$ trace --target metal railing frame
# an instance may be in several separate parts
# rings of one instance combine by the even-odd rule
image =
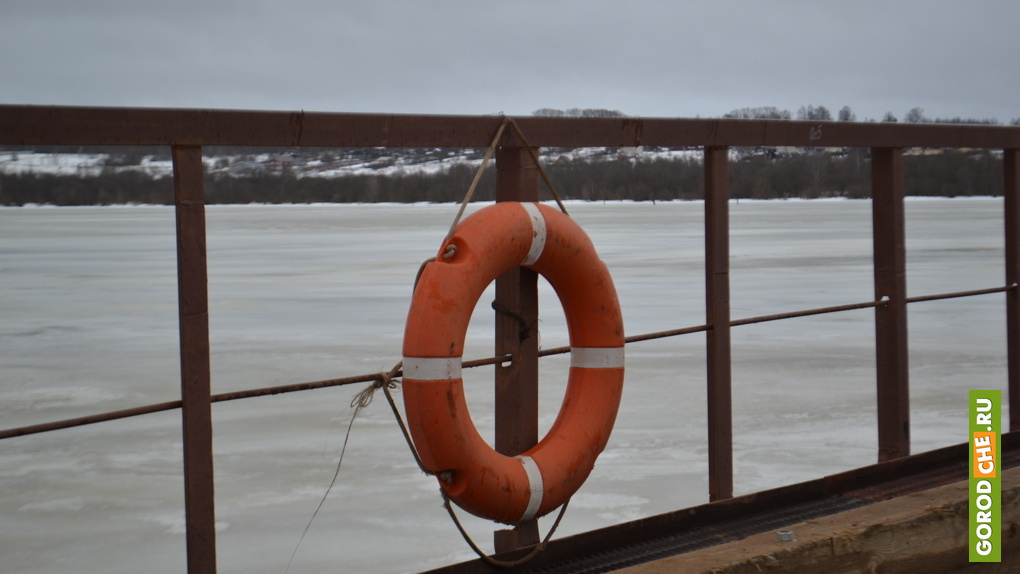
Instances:
[[[1004,292],[1005,298],[1010,431],[1020,428],[1020,365],[1020,197],[1020,127],[744,120],[620,118],[579,119],[523,117],[515,119],[533,147],[670,146],[704,149],[706,320],[705,325],[629,337],[629,342],[696,332],[706,332],[709,436],[709,494],[712,501],[733,497],[730,330],[732,326],[868,307],[875,308],[879,462],[910,455],[907,302]],[[0,106],[0,145],[164,145],[172,147],[177,235],[181,385],[182,400],[0,432],[2,438],[176,408],[182,408],[188,571],[192,574],[216,572],[211,403],[218,401],[373,380],[371,375],[217,395],[211,395],[204,189],[201,152],[204,146],[436,147],[487,147],[503,118],[496,116],[447,116],[24,106]],[[863,147],[872,150],[874,301],[738,320],[730,318],[729,281],[728,150],[733,146]],[[911,147],[997,149],[1003,152],[1005,247],[1005,285],[987,289],[907,298],[905,277],[903,149]],[[496,365],[497,449],[512,456],[537,442],[537,359],[566,349],[537,350],[537,337],[521,338],[519,320],[535,325],[537,291],[534,272],[518,269],[497,280],[497,297],[502,313],[497,314],[496,358],[475,362]],[[539,198],[536,171],[523,144],[509,131],[503,135],[497,155],[497,201],[530,201]],[[535,542],[538,526],[530,523],[496,534],[497,552]]]

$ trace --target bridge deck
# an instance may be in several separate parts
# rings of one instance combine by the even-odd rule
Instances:
[[[567,573],[626,572],[630,574],[685,574],[689,573],[740,574],[764,571],[800,573],[915,572],[982,574],[998,572],[967,563],[967,444],[961,444],[794,485],[699,506],[557,540],[528,564],[500,572]],[[1002,434],[1003,469],[1002,490],[1002,542],[1007,552],[1020,550],[1020,433]],[[435,574],[457,574],[498,571],[479,559],[431,571]],[[779,542],[778,530],[794,530],[796,542]],[[526,550],[497,555],[500,560],[512,560],[526,554]],[[1006,552],[1002,567],[1020,558]]]

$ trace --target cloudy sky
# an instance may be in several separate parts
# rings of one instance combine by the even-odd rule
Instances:
[[[824,0],[500,0],[275,0],[226,1],[208,0],[0,0],[0,103],[266,109],[315,111],[526,115],[539,108],[610,108],[635,116],[714,117],[739,107],[776,106],[794,112],[802,105],[824,105],[834,112],[848,104],[860,119],[880,119],[887,111],[901,117],[914,106],[923,108],[927,117],[1020,118],[1020,0],[855,0],[839,2]]]

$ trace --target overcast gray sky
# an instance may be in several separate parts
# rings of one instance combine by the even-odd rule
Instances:
[[[901,118],[912,107],[922,107],[928,117],[1020,118],[1020,0],[844,0],[670,1],[538,0],[391,0],[161,1],[0,0],[0,103],[270,109],[315,111],[526,115],[539,108],[610,108],[635,116],[716,117],[738,107],[775,106],[795,112],[801,105],[824,105],[834,113],[848,104],[860,119],[879,119],[888,111]]]

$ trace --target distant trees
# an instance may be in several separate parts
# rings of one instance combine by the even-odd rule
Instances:
[[[331,149],[303,148],[302,152],[321,163],[370,166],[356,173],[329,178],[290,170],[264,170],[243,174],[237,170],[224,170],[233,160],[226,156],[251,153],[251,148],[208,148],[207,155],[221,157],[219,169],[206,174],[206,195],[208,203],[413,202],[459,202],[475,173],[470,163],[457,163],[435,173],[410,169],[401,174],[383,175],[384,171],[372,172],[384,160],[409,166],[442,160],[454,156],[478,159],[481,151],[432,148],[397,148]],[[580,156],[546,148],[543,165],[563,197],[588,200],[657,200],[701,198],[703,167],[698,154],[663,157],[610,147],[595,156]],[[826,150],[815,148],[791,149],[731,146],[730,195],[736,198],[815,197],[827,196],[864,197],[870,196],[870,164],[866,149]],[[93,151],[111,157],[100,176],[24,174],[0,174],[0,205],[49,204],[55,205],[172,204],[173,180],[115,168],[139,163],[139,152],[167,153],[164,148],[105,147]],[[985,151],[927,150],[924,155],[904,155],[907,195],[948,196],[1002,194],[1001,156]],[[789,110],[770,106],[736,108],[722,116],[729,119],[760,120],[791,120],[795,116]],[[574,118],[627,117],[622,111],[598,108],[538,109],[534,116]],[[904,123],[998,124],[996,119],[928,118],[921,107],[913,107],[901,118]],[[832,113],[824,106],[800,106],[795,117],[807,121],[831,121]],[[474,197],[479,200],[494,200],[494,170],[491,165]],[[43,148],[8,146],[8,150],[73,153],[80,151],[77,147]],[[836,117],[842,122],[858,121],[850,106],[842,106]],[[902,121],[888,111],[881,122]],[[1010,125],[1020,126],[1020,118],[1013,118]]]
[[[966,118],[958,116],[952,117],[938,117],[933,119],[926,116],[924,108],[920,107],[913,107],[902,118],[902,123],[915,123],[958,124],[985,125],[999,125],[999,120],[992,118]],[[883,121],[895,122],[898,120],[888,111]]]
[[[958,117],[944,118],[937,118],[932,121],[936,123],[972,124],[983,125],[999,125],[999,120],[992,118],[964,118],[957,116]]]
[[[919,107],[915,107],[909,110],[902,120],[906,123],[924,123],[928,122],[927,118],[924,115],[924,109]]]
[[[560,195],[567,198],[597,201],[632,199],[640,197],[645,201],[652,200],[698,199],[702,197],[703,168],[700,159],[691,156],[660,159],[643,159],[639,155],[634,158],[606,161],[591,161],[582,158],[557,161],[544,168]]]
[[[805,105],[798,108],[796,114],[775,106],[760,106],[735,108],[721,116],[727,119],[770,120],[788,120],[795,119],[805,121],[829,121],[854,122],[858,121],[857,115],[849,105],[842,106],[834,117],[832,112],[824,105]],[[926,116],[923,107],[913,107],[905,113],[901,120],[891,111],[885,113],[880,121],[888,123],[942,123],[999,125],[999,120],[986,118],[940,117],[932,119]],[[538,117],[586,118],[624,118],[628,115],[618,110],[599,108],[571,108],[567,109],[547,108],[540,108],[531,113]],[[1014,118],[1009,124],[1020,125],[1020,118]],[[862,121],[874,121],[869,118]]]
[[[459,202],[473,177],[476,168],[464,163],[436,173],[419,172],[400,175],[359,174],[333,178],[299,177],[291,173],[255,174],[245,177],[206,177],[206,197],[209,204],[286,203]],[[639,154],[626,156],[604,155],[595,160],[585,156],[562,155],[544,158],[543,165],[559,194],[564,198],[594,201],[700,199],[702,195],[704,168],[697,153],[665,158]],[[729,164],[731,198],[839,197],[860,198],[870,197],[870,165],[865,150],[854,150],[846,154],[830,154],[815,150],[787,156],[749,154]],[[136,172],[109,172],[97,177],[45,175],[0,175],[0,205],[23,205],[27,203],[60,205],[147,204],[173,204],[173,191],[171,178],[153,179]],[[937,196],[1001,195],[1002,191],[1002,158],[989,151],[942,151],[932,155],[908,155],[904,157],[905,190],[908,195]],[[474,196],[479,201],[493,201],[495,184],[494,169],[490,166]]]
[[[749,107],[734,109],[723,116],[724,118],[739,119],[767,119],[788,120],[792,119],[792,115],[790,111],[772,106],[764,106],[760,107]]]
[[[802,106],[798,109],[797,116],[797,120],[820,121],[832,121],[832,116],[829,110],[824,106],[817,106],[809,105],[807,106]]]
[[[118,173],[106,172],[97,177],[82,177],[75,175],[25,174],[13,175],[0,175],[0,205],[48,204],[61,206],[80,205],[106,205],[138,203],[143,204],[173,204],[173,181],[169,178],[155,179],[136,172]]]
[[[940,196],[1001,195],[1003,191],[1002,182],[1002,158],[988,151],[970,152],[948,150],[940,155],[909,156],[904,158],[904,171],[905,191],[907,195]]]
[[[613,110],[601,108],[572,108],[564,110],[553,108],[541,108],[533,112],[532,115],[543,117],[570,117],[593,118],[617,118],[628,117],[624,113],[618,110]]]
[[[566,117],[566,113],[563,109],[547,108],[541,108],[532,112],[532,116],[545,117]]]
[[[724,114],[722,118],[735,119],[766,119],[789,120],[794,117],[789,110],[782,109],[772,106],[736,108]],[[981,119],[956,117],[931,119],[926,116],[922,107],[913,107],[902,118],[903,123],[951,123],[974,124],[999,124],[996,119]],[[830,121],[834,119],[830,110],[825,106],[806,105],[799,108],[795,116],[797,120],[808,121]],[[857,115],[850,106],[843,106],[838,112],[835,119],[842,122],[854,122],[858,120]],[[896,123],[902,121],[891,112],[887,112],[880,121],[891,123]],[[1013,125],[1020,125],[1020,118],[1013,119]]]

